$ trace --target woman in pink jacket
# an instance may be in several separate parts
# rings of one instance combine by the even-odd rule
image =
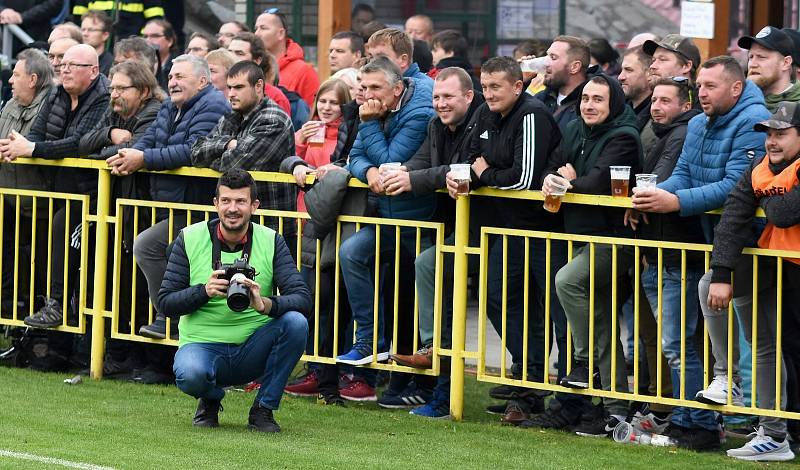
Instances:
[[[306,176],[310,173],[315,173],[315,169],[331,164],[331,157],[336,149],[342,116],[341,106],[351,101],[349,89],[346,83],[338,79],[329,79],[321,85],[317,94],[311,111],[312,119],[305,123],[295,134],[296,153],[308,164],[294,167],[293,174],[299,186],[303,187]],[[301,192],[298,197],[297,206],[298,210],[305,212],[304,193]]]

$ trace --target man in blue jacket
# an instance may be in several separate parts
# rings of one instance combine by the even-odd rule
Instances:
[[[151,170],[167,170],[191,165],[191,147],[197,139],[208,134],[224,114],[232,109],[223,94],[210,85],[210,71],[204,59],[188,55],[183,55],[174,59],[169,76],[169,99],[162,104],[155,122],[141,139],[131,148],[124,148],[106,161],[112,167],[112,174],[127,175],[144,168]],[[171,223],[174,234],[186,224],[185,215],[177,215],[170,220],[165,213],[159,213],[157,218],[161,221],[139,234],[134,244],[134,254],[139,267],[145,275],[152,304],[157,305],[157,296],[167,263],[166,251]],[[205,204],[213,193],[213,182],[179,176],[152,174],[151,179],[151,196],[154,201]],[[166,321],[162,311],[158,313],[155,323],[140,328],[140,335],[163,340],[166,334]]]
[[[369,185],[371,198],[377,199],[379,217],[400,219],[429,220],[434,210],[435,194],[416,196],[409,193],[393,196],[385,196],[384,177],[378,168],[384,163],[403,163],[414,155],[425,139],[428,123],[433,116],[431,88],[420,86],[420,81],[403,77],[400,68],[387,57],[380,55],[361,69],[361,84],[366,101],[359,109],[361,122],[350,156],[349,170],[355,177]],[[374,226],[367,226],[345,241],[340,248],[340,263],[354,318],[357,323],[356,342],[351,351],[337,357],[338,362],[355,365],[363,365],[373,361],[374,346],[378,349],[377,361],[389,358],[384,343],[382,311],[379,301],[377,345],[372,345],[374,296],[381,293],[374,291],[374,265],[376,234]],[[394,259],[394,227],[381,231],[381,259]],[[401,239],[401,256],[413,260],[415,253],[413,229],[408,237],[404,230]]]
[[[744,73],[734,58],[719,56],[702,63],[697,78],[698,96],[704,114],[691,118],[682,151],[671,177],[659,185],[656,190],[635,194],[632,207],[642,212],[667,213],[678,213],[684,217],[699,215],[706,242],[713,242],[713,228],[719,218],[704,213],[722,207],[727,196],[755,157],[764,153],[764,135],[754,130],[755,123],[769,119],[770,114],[765,106],[763,94],[755,84],[745,79]],[[708,388],[697,392],[697,400],[709,403],[727,403],[727,341],[723,340],[721,344],[714,342],[715,378]],[[701,429],[694,429],[689,432],[683,432],[678,444],[686,447],[700,449],[720,446],[716,432],[705,432]],[[727,338],[727,315],[705,316],[711,338]],[[742,391],[735,378],[731,393],[732,404],[742,405]],[[699,288],[702,303],[704,290],[702,279]],[[737,309],[746,307],[737,303]]]

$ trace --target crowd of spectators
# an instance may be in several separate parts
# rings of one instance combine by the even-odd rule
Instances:
[[[533,40],[520,42],[512,57],[490,57],[477,69],[470,61],[470,41],[455,29],[436,31],[430,17],[415,14],[400,31],[377,22],[373,8],[355,5],[350,30],[333,34],[327,53],[332,77],[320,77],[290,33],[287,17],[274,7],[257,16],[253,32],[239,21],[222,24],[216,37],[195,31],[181,48],[182,29],[167,21],[160,1],[144,1],[141,8],[102,11],[106,2],[75,2],[72,22],[43,29],[40,16],[56,17],[55,1],[0,10],[0,22],[21,24],[47,44],[19,51],[9,83],[13,94],[0,111],[0,185],[11,188],[87,195],[91,208],[97,204],[97,180],[87,169],[7,164],[17,159],[80,156],[104,160],[113,174],[112,197],[179,203],[219,205],[220,189],[250,191],[250,209],[309,212],[311,220],[264,218],[264,227],[281,233],[274,248],[281,250],[279,282],[291,289],[306,315],[306,283],[318,297],[317,315],[308,315],[307,353],[330,357],[334,364],[312,364],[288,386],[288,364],[261,377],[270,389],[259,395],[272,429],[281,391],[340,406],[345,401],[375,401],[383,408],[410,408],[413,415],[439,419],[449,415],[449,358],[442,358],[439,376],[392,372],[386,378],[364,365],[387,361],[417,369],[431,369],[438,330],[443,348],[451,347],[453,258],[442,254],[443,278],[436,277],[438,251],[430,232],[387,224],[335,229],[338,214],[444,223],[446,244],[454,244],[455,200],[463,194],[463,164],[469,165],[469,188],[490,187],[505,191],[539,190],[548,198],[575,194],[633,196],[631,209],[570,204],[557,208],[522,198],[472,198],[468,243],[478,246],[482,227],[714,245],[708,264],[701,252],[578,243],[489,235],[486,264],[486,315],[511,356],[509,378],[548,383],[550,364],[545,363],[545,337],[557,345],[556,382],[566,388],[628,391],[634,348],[613,318],[624,320],[642,342],[639,393],[665,395],[715,405],[744,405],[738,326],[747,344],[757,343],[757,407],[800,412],[800,347],[791,330],[800,323],[796,300],[797,259],[763,260],[753,287],[753,260],[741,254],[744,247],[800,250],[796,202],[800,157],[800,86],[796,78],[800,49],[800,33],[769,26],[737,42],[749,54],[746,68],[729,55],[703,59],[692,39],[678,35],[636,34],[622,51],[602,38],[555,37],[546,44]],[[195,425],[216,425],[220,386],[196,375],[185,347],[196,343],[198,314],[181,311],[177,298],[205,296],[186,283],[197,278],[184,242],[199,235],[186,212],[158,209],[117,213],[130,225],[138,212],[138,234],[127,224],[122,231],[123,282],[143,285],[123,305],[131,332],[154,339],[182,338],[173,376],[174,347],[109,341],[104,372],[148,383],[178,382],[181,389],[200,399]],[[86,361],[86,339],[56,329],[77,323],[76,299],[99,287],[79,284],[80,254],[93,227],[80,222],[81,201],[59,201],[51,211],[27,198],[3,198],[2,311],[31,310],[24,320],[45,350],[29,364],[44,370],[63,370]],[[585,436],[608,437],[625,422],[640,432],[663,434],[678,447],[699,450],[719,449],[725,434],[720,413],[710,409],[631,403],[614,395],[594,403],[584,394],[559,392],[552,397],[536,388],[500,385],[489,392],[502,403],[488,407],[510,426],[567,430]],[[784,419],[764,416],[747,443],[726,453],[743,460],[791,460],[795,428]],[[16,285],[15,244],[25,241],[37,255],[28,286]],[[183,167],[210,168],[226,174],[234,188],[202,178],[154,173]],[[236,170],[291,173],[296,184],[253,182]],[[704,327],[710,336],[714,378],[706,387],[700,348]],[[292,327],[291,365],[295,364],[305,325],[297,315],[281,320]],[[394,298],[393,291],[418,293],[418,331],[414,331],[414,302]],[[69,238],[32,236],[36,225]],[[253,303],[270,318],[274,298]],[[441,325],[435,325],[436,290],[441,291]],[[350,177],[363,181],[369,189],[347,188]],[[639,297],[637,323],[626,304]],[[651,187],[638,186],[637,174],[653,178]],[[526,67],[536,56],[545,58],[540,69]],[[377,389],[385,378],[389,383],[379,398]],[[729,304],[738,320],[729,322]]]

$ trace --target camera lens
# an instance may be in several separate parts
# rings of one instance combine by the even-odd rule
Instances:
[[[249,288],[241,282],[245,277],[242,273],[237,273],[231,278],[227,293],[227,305],[232,311],[241,312],[247,309],[250,304]]]

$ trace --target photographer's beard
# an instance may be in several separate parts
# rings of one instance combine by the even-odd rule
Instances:
[[[224,213],[220,221],[223,228],[226,231],[230,233],[242,233],[246,231],[249,226],[250,218],[238,211],[230,211]]]

